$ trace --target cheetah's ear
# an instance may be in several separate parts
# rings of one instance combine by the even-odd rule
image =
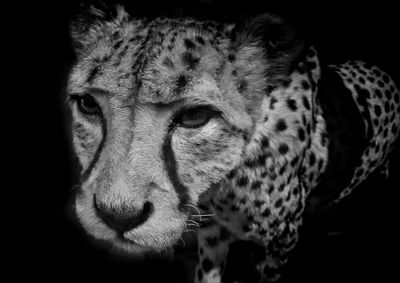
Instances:
[[[73,12],[74,16],[70,23],[70,32],[74,49],[78,55],[82,53],[92,44],[96,42],[99,34],[104,33],[107,21],[116,24],[120,24],[129,18],[129,16],[125,11],[123,6],[118,5],[112,8],[99,1],[95,1],[95,3],[79,3],[75,8]]]
[[[268,13],[258,16],[242,25],[237,28],[233,38],[235,48],[238,52],[240,57],[240,50],[248,50],[254,47],[261,47],[263,50],[263,56],[266,60],[266,64],[268,80],[271,85],[275,85],[286,78],[290,72],[292,66],[304,48],[304,41],[292,26],[280,17]],[[242,52],[242,56],[246,57],[246,52]]]

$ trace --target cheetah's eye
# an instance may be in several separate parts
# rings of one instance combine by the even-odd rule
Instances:
[[[218,111],[215,110],[208,106],[198,106],[198,107],[186,109],[176,116],[175,120],[175,124],[182,127],[189,128],[197,128],[203,126],[208,123],[210,119],[218,115]]]
[[[74,98],[77,100],[78,106],[79,112],[80,110],[83,114],[90,115],[98,115],[100,112],[100,108],[96,101],[95,100],[91,95],[85,94],[85,95]]]

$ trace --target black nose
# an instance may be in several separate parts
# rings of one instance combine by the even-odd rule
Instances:
[[[94,206],[98,216],[104,221],[104,223],[119,234],[123,234],[123,233],[132,229],[144,223],[148,219],[151,214],[153,210],[153,206],[151,202],[145,202],[141,209],[131,207],[127,207],[122,209],[118,207],[118,210],[112,208],[102,203],[98,203],[94,199]]]

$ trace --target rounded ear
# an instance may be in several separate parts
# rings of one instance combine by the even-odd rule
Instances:
[[[269,14],[264,14],[256,17],[236,28],[233,40],[235,49],[239,51],[239,50],[247,47],[256,46],[263,48],[265,60],[268,62],[266,67],[270,82],[276,82],[287,77],[293,64],[304,48],[305,44],[303,40],[292,26],[283,19],[277,16]]]
[[[98,35],[104,31],[105,23],[113,21],[115,24],[119,24],[123,21],[128,19],[128,15],[122,6],[118,5],[112,8],[99,1],[92,1],[88,3],[86,2],[77,4],[73,12],[74,16],[70,22],[70,32],[75,52],[78,54],[82,53],[86,48],[96,40]]]

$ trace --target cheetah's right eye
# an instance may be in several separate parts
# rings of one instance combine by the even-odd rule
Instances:
[[[100,113],[100,107],[92,96],[88,94],[84,94],[86,95],[75,97],[74,99],[78,100],[77,101],[79,111],[87,115],[99,115]]]
[[[197,106],[197,107],[186,109],[184,109],[175,117],[174,122],[178,125],[182,127],[189,128],[197,128],[203,126],[208,123],[209,120],[219,114],[219,112],[210,107],[206,106]]]

